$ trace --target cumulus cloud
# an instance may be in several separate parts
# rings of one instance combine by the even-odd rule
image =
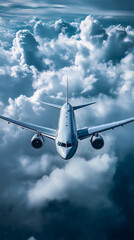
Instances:
[[[107,35],[105,30],[100,24],[97,20],[95,20],[90,16],[89,16],[84,20],[82,21],[80,27],[81,31],[80,35],[82,40],[87,41],[85,42],[89,42],[96,46],[96,45],[100,46],[103,41],[107,39]]]
[[[108,197],[109,184],[115,172],[116,157],[111,157],[106,154],[94,158],[90,161],[86,161],[82,158],[78,158],[74,159],[67,164],[64,169],[60,169],[56,168],[49,176],[45,176],[34,185],[29,191],[28,195],[30,204],[33,205],[38,205],[43,204],[51,200],[62,200],[69,199],[72,203],[89,206],[91,208],[97,208],[100,204],[105,205],[110,205],[110,201]],[[107,177],[107,181],[105,181],[106,175]],[[96,194],[98,197],[97,199],[95,198]]]
[[[38,48],[39,44],[34,37],[32,33],[29,32],[29,30],[21,30],[16,33],[16,37],[13,42],[12,53],[13,58],[17,59],[22,65],[26,63],[27,65],[31,66],[31,65],[35,66],[38,70],[42,70],[45,69],[45,63],[43,67],[42,55],[39,52]]]
[[[61,19],[56,21],[54,22],[56,23],[45,23],[40,20],[36,22],[35,27],[34,25],[34,30],[35,34],[39,36],[41,38],[45,38],[50,39],[57,38],[58,36],[58,34],[62,33],[67,35],[68,37],[72,37],[71,36],[76,34],[77,30],[77,24],[75,23],[69,23]]]

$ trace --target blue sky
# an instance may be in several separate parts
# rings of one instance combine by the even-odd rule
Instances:
[[[134,116],[133,106],[134,98],[134,37],[133,16],[134,6],[132,1],[103,1],[70,1],[66,3],[62,1],[29,1],[25,3],[18,1],[0,1],[0,102],[0,113],[11,118],[56,128],[58,123],[59,112],[48,107],[44,108],[35,102],[40,101],[45,101],[62,105],[65,101],[66,83],[66,75],[69,79],[69,99],[73,105],[82,104],[92,101],[97,101],[97,104],[77,111],[76,118],[78,128],[106,123]],[[0,225],[0,239],[15,240],[53,240],[70,240],[74,239],[91,240],[129,240],[134,238],[134,213],[133,209],[134,195],[134,148],[133,123],[124,127],[103,134],[105,144],[103,149],[97,151],[92,148],[89,139],[80,142],[78,150],[74,158],[68,161],[63,161],[56,152],[54,142],[45,138],[44,147],[37,151],[30,144],[32,134],[26,131],[5,123],[1,119],[0,124]]]

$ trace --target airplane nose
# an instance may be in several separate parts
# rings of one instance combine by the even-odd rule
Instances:
[[[62,152],[61,157],[64,159],[69,159],[70,157],[69,156],[71,149],[67,148],[68,149],[64,149]]]

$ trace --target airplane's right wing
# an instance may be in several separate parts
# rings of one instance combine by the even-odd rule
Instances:
[[[3,116],[0,115],[0,119],[7,121],[9,124],[12,123],[15,125],[17,125],[21,127],[23,129],[27,129],[33,132],[40,133],[45,136],[54,140],[55,140],[56,134],[56,130],[54,129],[44,127],[28,123],[15,120],[12,119],[7,117]]]
[[[78,137],[78,139],[82,140],[91,136],[97,133],[103,132],[108,130],[113,129],[117,127],[122,126],[129,123],[134,121],[134,117],[130,118],[123,120],[115,122],[110,123],[97,126],[93,127],[80,129],[77,131]]]

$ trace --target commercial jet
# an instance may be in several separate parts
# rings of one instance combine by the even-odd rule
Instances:
[[[20,121],[14,120],[10,118],[4,116],[0,116],[0,119],[7,121],[9,124],[12,123],[19,126],[23,129],[26,129],[32,131],[35,135],[32,137],[31,142],[32,147],[36,149],[40,149],[43,145],[45,140],[44,141],[44,136],[51,139],[55,141],[56,149],[59,154],[62,158],[66,160],[72,158],[76,152],[78,145],[78,141],[90,137],[91,144],[94,149],[101,149],[104,145],[104,141],[100,133],[129,123],[134,121],[134,117],[122,120],[101,125],[87,128],[77,129],[76,121],[74,112],[79,109],[96,103],[97,102],[92,102],[82,105],[77,106],[73,106],[69,103],[68,98],[68,82],[67,80],[67,84],[66,103],[62,106],[41,102],[39,103],[44,104],[49,106],[60,110],[60,114],[58,126],[57,130],[55,129],[50,128]]]

